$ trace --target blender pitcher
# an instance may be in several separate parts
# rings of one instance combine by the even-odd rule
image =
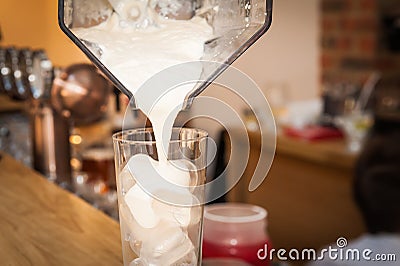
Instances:
[[[122,23],[138,28],[144,28],[155,23],[153,12],[168,19],[187,20],[197,17],[204,18],[213,29],[213,37],[204,43],[204,55],[200,60],[216,62],[215,67],[208,63],[200,78],[205,82],[199,82],[191,92],[187,94],[184,109],[190,105],[193,99],[197,96],[248,48],[269,29],[272,19],[272,0],[93,0],[89,1],[83,0],[59,0],[59,23],[62,30],[115,85],[118,89],[131,98],[131,102],[135,105],[132,93],[110,69],[102,60],[102,48],[97,44],[78,37],[73,29],[80,28],[89,28],[100,24],[110,19],[113,13],[119,14]],[[118,46],[117,40],[114,46]]]
[[[144,105],[141,101],[143,96],[158,97],[156,86],[148,86],[145,94],[135,93],[135,87],[145,87],[141,82],[155,74],[153,69],[162,70],[166,61],[167,68],[180,63],[185,63],[195,54],[201,68],[196,67],[184,69],[187,65],[182,64],[177,76],[184,76],[194,72],[197,80],[195,86],[182,86],[184,89],[169,95],[163,104],[176,97],[181,102],[185,100],[183,109],[189,107],[193,99],[197,96],[220,74],[269,28],[271,21],[272,0],[71,0],[59,0],[59,22],[62,29],[71,39],[89,58],[119,89],[131,99],[131,105],[142,108],[152,102],[147,97]],[[123,249],[124,265],[201,265],[201,253],[203,202],[205,175],[206,133],[195,129],[172,130],[171,142],[164,146],[169,148],[164,155],[157,146],[158,123],[161,119],[152,124],[154,131],[144,130],[123,131],[113,135],[116,165],[118,198]],[[158,86],[169,88],[168,84],[158,80]],[[142,70],[149,66],[145,63],[150,63],[151,70],[143,74]],[[177,48],[172,55],[167,53],[171,47]],[[128,71],[122,75],[116,65]],[[156,109],[158,114],[166,113],[164,109]],[[130,59],[135,63],[132,69]],[[208,65],[204,62],[216,62]],[[143,44],[137,46],[131,44]]]

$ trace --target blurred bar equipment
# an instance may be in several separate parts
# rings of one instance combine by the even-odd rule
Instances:
[[[51,93],[54,76],[54,70],[51,62],[47,57],[44,51],[35,51],[32,61],[32,74],[30,78],[32,98],[30,101],[30,112],[32,132],[32,140],[34,169],[38,170],[50,180],[65,188],[70,189],[71,183],[70,150],[69,143],[69,125],[68,120],[63,117],[58,113],[54,109],[51,102]]]
[[[364,140],[373,124],[373,110],[368,110],[367,106],[372,94],[375,89],[378,82],[381,78],[381,74],[377,72],[372,73],[364,84],[358,96],[354,97],[355,96],[345,98],[342,112],[334,118],[335,124],[342,129],[346,139],[348,151],[357,153],[361,150]]]
[[[101,75],[93,65],[85,64],[72,65],[64,70],[54,69],[44,50],[34,50],[26,48],[20,49],[13,47],[0,48],[0,92],[7,95],[13,100],[26,102],[26,111],[29,115],[30,133],[31,137],[29,143],[32,154],[27,154],[31,151],[26,149],[15,151],[20,146],[10,149],[6,142],[10,141],[10,137],[19,132],[11,132],[9,128],[16,128],[12,124],[1,127],[2,148],[8,146],[6,150],[13,153],[19,158],[33,158],[24,161],[32,162],[32,167],[44,175],[50,180],[67,189],[72,189],[71,178],[71,152],[69,139],[71,128],[75,125],[91,123],[100,119],[105,115],[109,95],[112,89],[110,83]]]
[[[52,86],[51,95],[51,102],[53,110],[64,120],[68,122],[68,138],[73,127],[81,125],[88,125],[100,120],[104,117],[106,113],[109,96],[112,90],[111,84],[97,71],[96,67],[90,64],[74,64],[57,73]],[[70,149],[69,154],[71,160],[72,152]],[[75,180],[71,181],[74,185]]]
[[[24,159],[24,161],[32,161],[33,168],[43,174],[50,180],[57,183],[66,188],[70,187],[71,170],[70,165],[69,134],[69,125],[68,121],[56,112],[52,106],[51,101],[51,93],[54,76],[54,69],[52,64],[43,50],[32,50],[28,48],[18,49],[14,47],[8,47],[6,48],[0,48],[0,80],[2,92],[8,95],[11,99],[25,102],[30,124],[30,143],[32,155],[27,149],[19,150],[10,150],[14,156],[26,158],[32,157],[31,160]],[[10,132],[11,135],[19,132]],[[14,141],[25,141],[17,139]],[[5,132],[6,128],[2,130]]]

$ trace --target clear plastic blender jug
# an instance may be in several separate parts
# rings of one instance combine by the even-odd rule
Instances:
[[[268,30],[272,20],[272,0],[89,0],[59,0],[59,25],[65,33],[89,58],[121,91],[129,97],[133,96],[130,90],[110,71],[109,66],[102,64],[102,50],[98,44],[79,38],[74,32],[74,28],[89,28],[108,20],[111,16],[115,12],[129,24],[139,28],[145,27],[153,22],[148,10],[154,10],[160,15],[168,19],[187,20],[197,16],[204,18],[213,30],[213,36],[205,43],[203,60],[217,62],[214,69],[207,69],[201,79],[206,81],[196,86],[186,97],[186,105],[190,104],[194,97],[198,95],[221,73],[261,36]],[[173,5],[179,6],[179,10],[173,10]],[[132,4],[136,6],[129,9],[125,7]]]

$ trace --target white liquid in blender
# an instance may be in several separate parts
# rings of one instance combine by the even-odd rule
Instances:
[[[204,51],[204,44],[207,40],[212,38],[212,29],[203,19],[197,18],[187,21],[157,19],[156,26],[150,26],[144,29],[129,28],[125,26],[121,27],[120,19],[116,13],[109,20],[97,26],[85,29],[74,29],[76,35],[85,40],[98,44],[102,50],[101,61],[133,94],[139,108],[144,104],[154,104],[154,108],[149,112],[143,110],[152,123],[155,136],[159,161],[154,160],[146,155],[136,155],[131,158],[119,177],[123,201],[119,203],[122,222],[123,237],[130,242],[130,247],[140,259],[142,263],[149,265],[196,265],[198,260],[195,248],[199,243],[193,243],[189,237],[189,231],[200,226],[201,207],[178,207],[163,203],[151,197],[136,183],[135,177],[162,178],[172,183],[183,186],[189,186],[190,178],[189,170],[195,169],[194,165],[187,161],[180,160],[180,170],[167,159],[166,152],[171,134],[174,121],[182,107],[186,96],[193,88],[194,84],[179,86],[173,89],[166,88],[166,93],[154,103],[148,103],[152,90],[135,96],[135,93],[145,81],[160,71],[177,64],[201,59]],[[187,187],[187,193],[171,196],[182,197],[193,203],[197,200]],[[164,191],[164,193],[176,193],[173,191]],[[182,169],[182,165],[186,165],[187,169]],[[154,176],[154,170],[159,173]]]

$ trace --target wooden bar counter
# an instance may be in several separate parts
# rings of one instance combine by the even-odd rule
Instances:
[[[25,105],[25,103],[21,101],[16,101],[12,100],[7,96],[3,94],[0,94],[0,113],[3,112],[9,112],[20,111],[24,109]]]
[[[63,266],[80,265],[105,265],[109,266],[122,265],[122,259],[119,224],[74,195],[47,181],[44,177],[21,164],[8,155],[0,152],[0,265],[38,265],[42,266],[51,265]]]

